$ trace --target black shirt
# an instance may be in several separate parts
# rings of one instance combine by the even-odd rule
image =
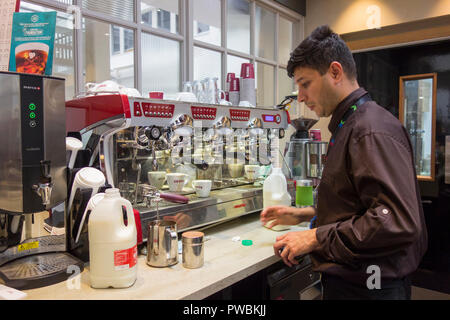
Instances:
[[[373,101],[368,101],[359,106],[341,127],[329,152],[318,191],[317,218],[317,238],[320,245],[311,255],[316,271],[341,277],[349,281],[364,284],[370,275],[367,268],[372,265],[379,266],[382,279],[395,279],[402,278],[416,270],[427,248],[427,235],[413,158],[413,152],[407,132],[397,118]],[[367,93],[362,87],[353,92],[336,107],[329,125],[330,133],[335,132],[345,112],[361,97]]]

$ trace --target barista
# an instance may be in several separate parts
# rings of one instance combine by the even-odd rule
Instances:
[[[355,62],[349,49],[342,39],[327,26],[320,26],[292,52],[288,65],[288,74],[298,85],[298,100],[304,103],[320,117],[332,116],[328,127],[332,135],[329,145],[326,163],[318,190],[317,208],[268,207],[261,212],[261,220],[264,224],[274,219],[272,226],[279,224],[297,224],[318,217],[310,230],[297,232],[289,232],[276,238],[274,249],[276,255],[280,256],[287,265],[297,264],[296,256],[310,253],[315,270],[321,272],[324,299],[410,299],[410,274],[415,271],[426,249],[427,237],[413,158],[413,152],[407,132],[393,115],[369,98],[367,91],[358,86]]]

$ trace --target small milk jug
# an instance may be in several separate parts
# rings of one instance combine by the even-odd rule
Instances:
[[[287,189],[287,184],[285,176],[282,172],[281,168],[276,168],[274,167],[271,174],[265,179],[263,186],[263,204],[264,208],[271,206],[280,205],[291,206],[291,197]]]
[[[133,285],[137,277],[137,234],[133,210],[130,202],[120,196],[119,189],[116,188],[106,189],[104,198],[97,205],[90,214],[88,226],[90,265],[90,283],[92,288],[125,288]],[[123,208],[126,208],[126,223],[124,220],[124,213]]]

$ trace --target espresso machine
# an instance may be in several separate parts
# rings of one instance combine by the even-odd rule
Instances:
[[[299,118],[291,120],[290,124],[296,129],[295,133],[291,135],[290,140],[286,143],[284,155],[283,172],[288,179],[299,180],[311,179],[313,181],[313,185],[316,186],[322,175],[323,165],[324,167],[328,143],[320,141],[313,141],[309,134],[309,130],[318,120],[315,119]]]
[[[104,173],[108,184],[119,189],[123,197],[127,198],[140,213],[143,241],[147,240],[147,226],[149,222],[158,219],[176,221],[178,232],[216,224],[247,214],[259,211],[263,208],[262,187],[263,180],[269,173],[271,163],[280,155],[279,139],[283,137],[289,122],[289,116],[286,110],[254,108],[131,97],[118,93],[102,92],[75,98],[66,102],[67,131],[81,133],[87,155],[83,165],[97,167]],[[212,188],[208,197],[198,197],[192,184],[192,180],[212,180]],[[169,174],[181,173],[187,178],[181,191],[172,192],[169,183]],[[256,177],[248,173],[256,168],[260,171]],[[161,178],[160,186],[151,179]],[[69,216],[70,221],[77,220]]]
[[[0,121],[0,283],[19,289],[29,289],[49,285],[68,278],[67,267],[72,266],[81,266],[78,261],[66,252],[65,211],[52,210],[66,200],[67,192],[65,136],[65,80],[52,77],[24,74],[0,72],[0,109],[2,114]]]

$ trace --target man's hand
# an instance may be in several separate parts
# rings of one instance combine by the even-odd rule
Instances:
[[[277,225],[295,225],[305,221],[309,221],[313,217],[315,213],[315,209],[313,207],[299,208],[292,207],[286,206],[273,206],[265,208],[262,212],[260,216],[260,220],[264,225],[268,222],[274,220],[271,224],[266,227],[271,228]]]
[[[275,254],[283,259],[284,263],[291,267],[296,264],[299,264],[295,257],[309,253],[318,247],[318,242],[316,236],[316,228],[310,230],[294,232],[289,232],[276,238],[276,243],[273,245]],[[280,253],[281,249],[283,251]]]

